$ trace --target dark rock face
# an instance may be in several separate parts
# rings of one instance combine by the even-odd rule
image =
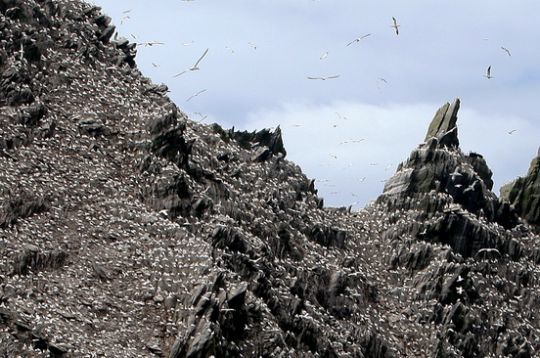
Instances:
[[[17,193],[7,193],[7,197],[3,203],[0,213],[0,228],[6,228],[15,224],[16,224],[19,219],[27,218],[33,215],[47,211],[50,206],[49,201],[43,197],[37,196],[33,193],[24,191]]]
[[[173,162],[181,168],[187,169],[188,167],[189,156],[191,153],[193,142],[187,142],[184,138],[184,132],[186,128],[185,123],[178,123],[175,114],[171,114],[162,118],[158,118],[149,124],[148,128],[153,137],[150,150],[156,155],[167,159]]]
[[[434,223],[412,230],[412,234],[423,240],[448,244],[455,251],[466,257],[474,256],[477,251],[484,248],[499,248],[502,244],[496,241],[502,236],[499,232],[488,230],[478,219],[496,222],[506,227],[514,227],[517,223],[512,208],[501,202],[491,190],[493,185],[492,173],[481,155],[474,153],[464,155],[459,149],[459,142],[457,138],[457,113],[460,103],[458,99],[452,104],[447,103],[439,109],[432,122],[426,136],[426,142],[412,152],[410,158],[399,166],[396,174],[387,182],[383,193],[378,199],[378,203],[385,205],[391,210],[421,210],[417,217],[423,220],[433,219]]]
[[[519,215],[521,217],[531,224],[536,225],[540,225],[540,156],[537,156],[531,163],[528,173],[525,177],[521,177],[501,189],[501,195],[502,199],[510,203]]]
[[[310,238],[321,245],[327,247],[333,246],[342,249],[345,247],[347,239],[347,232],[336,228],[324,227],[317,225],[310,230],[309,235]]]
[[[47,268],[54,269],[62,267],[66,261],[68,256],[66,252],[58,250],[47,252],[41,252],[37,246],[29,245],[14,257],[13,272],[15,274],[22,275],[27,274],[31,270],[33,271],[47,269]]]
[[[229,140],[231,139],[237,142],[241,147],[246,149],[257,148],[256,152],[253,157],[253,161],[262,162],[268,160],[273,155],[281,154],[282,158],[286,156],[286,151],[283,143],[281,130],[279,126],[273,132],[268,129],[264,129],[260,131],[249,132],[245,131],[235,131],[233,127],[230,131],[224,131],[223,129],[214,127],[217,130],[221,132],[222,138]]]

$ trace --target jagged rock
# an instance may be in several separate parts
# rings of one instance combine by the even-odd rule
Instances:
[[[518,222],[515,212],[508,204],[502,202],[490,191],[493,185],[492,174],[482,156],[475,153],[464,155],[459,149],[458,145],[456,124],[459,99],[453,105],[447,104],[437,112],[426,137],[426,142],[413,151],[409,159],[398,167],[398,171],[386,184],[383,194],[377,199],[378,203],[384,205],[390,210],[419,210],[415,215],[418,220],[430,220],[430,224],[423,226],[422,231],[417,227],[403,228],[402,233],[411,235],[419,239],[431,242],[439,242],[450,245],[453,250],[465,257],[472,257],[481,249],[498,249],[503,254],[508,254],[512,259],[516,259],[522,254],[519,248],[497,230],[490,230],[481,221],[497,222],[506,228],[513,228]],[[450,134],[457,136],[449,142],[444,137]],[[403,261],[397,257],[393,259],[393,266]],[[437,135],[440,131],[444,132],[443,136]]]
[[[432,190],[436,193],[447,193],[452,197],[447,203],[455,202],[462,205],[469,211],[475,213],[481,212],[490,220],[494,220],[498,202],[497,198],[490,190],[492,186],[491,173],[484,160],[480,155],[473,153],[464,156],[459,150],[459,142],[457,138],[457,113],[461,102],[457,98],[452,105],[448,103],[439,109],[431,123],[426,138],[426,142],[413,152],[407,161],[399,165],[397,173],[386,183],[383,194],[377,201],[382,202],[390,202],[390,206],[397,208],[403,207],[407,197],[416,197],[420,195],[428,195]]]
[[[100,27],[105,27],[109,26],[112,20],[111,17],[108,16],[104,14],[99,14],[101,15],[96,16],[94,20],[95,23]],[[92,9],[92,11],[94,10],[96,9]]]
[[[159,85],[155,84],[151,84],[146,90],[146,93],[149,94],[155,94],[160,96],[164,96],[169,90],[167,86],[164,84]]]
[[[33,102],[35,98],[33,92],[28,88],[15,88],[11,87],[6,91],[7,95],[7,104],[11,106],[15,106],[25,104],[29,104]]]
[[[217,248],[223,249],[227,248],[232,251],[247,252],[249,246],[247,242],[241,233],[230,227],[219,226],[214,229],[211,237],[212,241],[212,245]]]
[[[443,283],[438,300],[445,305],[454,303],[459,300],[472,302],[478,298],[478,294],[476,289],[468,276],[469,268],[464,266],[458,268],[451,278],[450,278]]]
[[[525,177],[521,177],[509,184],[501,188],[501,198],[511,204],[519,215],[529,223],[535,225],[540,225],[540,156],[536,156],[531,163],[528,173]]]
[[[189,157],[194,141],[186,142],[183,135],[185,129],[185,125],[177,125],[176,127],[166,130],[155,135],[151,143],[151,149],[154,154],[172,161],[177,164],[181,168],[187,168]]]
[[[108,43],[110,39],[113,35],[115,31],[116,27],[112,25],[109,26],[108,26],[98,35],[98,39],[103,42],[106,43]]]
[[[237,141],[240,146],[247,149],[251,149],[252,146],[257,145],[262,148],[258,150],[259,154],[253,158],[255,158],[265,152],[265,159],[257,161],[262,161],[268,159],[269,156],[281,153],[283,158],[287,154],[283,143],[281,130],[279,126],[273,132],[268,129],[264,129],[260,131],[249,132],[247,131],[235,131],[234,128],[226,132],[219,128],[214,127],[214,129],[221,133],[222,135]],[[265,147],[265,151],[261,149]]]
[[[285,223],[280,223],[277,229],[277,235],[272,235],[272,233],[265,234],[265,235],[261,233],[261,236],[269,236],[268,241],[271,250],[275,256],[280,258],[289,257],[294,260],[300,260],[304,257],[305,253],[300,240],[296,236],[292,235],[288,227]]]
[[[393,358],[396,356],[393,352],[389,347],[388,343],[382,338],[377,334],[373,332],[369,332],[371,333],[364,338],[363,346],[364,348],[364,353],[363,353],[365,357],[382,358]]]
[[[242,282],[231,294],[227,301],[229,306],[230,307],[234,309],[238,309],[244,304],[248,286],[248,282]]]
[[[144,195],[147,205],[157,211],[166,210],[168,217],[173,218],[180,216],[186,216],[191,212],[192,208],[192,195],[189,184],[185,177],[181,175],[175,174],[173,175],[164,177],[155,183],[154,186],[147,190]]]
[[[194,203],[192,207],[195,216],[200,217],[202,216],[204,212],[213,207],[213,201],[209,198],[205,196],[198,198]]]
[[[48,199],[23,190],[21,193],[9,193],[8,199],[4,201],[0,211],[0,228],[6,228],[15,224],[17,220],[27,218],[35,214],[41,213],[48,210],[51,207]]]
[[[263,147],[259,148],[258,148],[254,155],[253,154],[252,160],[256,162],[263,162],[267,160],[272,156],[272,151],[271,153],[270,149]]]
[[[98,136],[106,134],[109,132],[107,128],[101,119],[97,118],[93,118],[92,116],[88,116],[77,120],[77,124],[80,132],[92,136]]]
[[[168,129],[172,127],[176,127],[178,124],[178,115],[175,107],[172,112],[166,115],[152,120],[147,123],[147,128],[151,135],[155,135],[162,132],[166,129]]]
[[[102,281],[106,281],[110,280],[110,276],[108,270],[102,265],[93,262],[91,266],[94,274],[96,277]]]
[[[309,231],[309,237],[316,242],[323,246],[328,247],[336,247],[342,249],[345,247],[347,239],[347,232],[337,228],[321,226],[322,225],[316,225]]]
[[[492,172],[489,168],[483,156],[477,153],[471,152],[465,159],[471,165],[475,172],[480,178],[487,188],[487,189],[492,190],[493,187]]]
[[[439,139],[440,145],[454,146],[459,147],[459,141],[457,137],[457,116],[460,106],[460,100],[456,98],[452,104],[447,103],[438,109],[428,129],[425,139],[426,143],[431,138],[435,137],[435,138]]]
[[[34,271],[48,269],[56,269],[63,266],[68,256],[67,253],[61,250],[47,251],[43,252],[37,247],[33,245],[27,245],[23,250],[15,256],[13,264],[13,274],[23,275],[27,274],[30,270]]]
[[[512,201],[499,202],[491,192],[493,184],[487,162],[478,154],[459,151],[456,124],[459,101],[445,106],[437,113],[424,143],[416,149],[389,182],[379,201],[357,213],[346,208],[325,208],[314,185],[295,164],[286,160],[280,131],[237,132],[190,121],[166,97],[167,88],[142,77],[134,62],[137,45],[113,35],[112,22],[99,8],[76,0],[0,0],[0,103],[2,107],[0,135],[0,331],[0,352],[7,356],[143,356],[147,355],[236,357],[240,356],[287,357],[434,357],[533,356],[540,350],[539,247],[539,235],[514,212]],[[80,131],[78,121],[91,117],[90,131]]]
[[[24,108],[21,108],[18,117],[18,121],[22,124],[28,126],[34,126],[38,125],[41,119],[45,116],[46,112],[46,108],[44,104],[40,103],[35,103]]]
[[[418,247],[417,246],[411,247],[410,243],[407,244],[398,246],[398,247],[393,254],[390,259],[390,265],[392,269],[396,269],[399,266],[403,266],[411,270],[417,270],[422,269],[428,266],[432,259],[433,255],[432,245],[428,244],[424,244]]]

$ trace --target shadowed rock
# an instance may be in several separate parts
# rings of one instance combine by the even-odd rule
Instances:
[[[31,271],[49,269],[56,269],[63,266],[68,256],[66,252],[60,250],[46,251],[42,251],[37,247],[33,245],[27,245],[22,251],[16,254],[13,263],[13,274],[24,275]]]
[[[513,205],[517,213],[530,224],[540,225],[540,155],[532,160],[530,167],[526,176],[518,178],[513,182],[501,188],[501,198]]]
[[[438,110],[430,125],[425,142],[412,152],[408,160],[399,165],[397,173],[387,181],[382,195],[377,199],[378,203],[385,205],[390,210],[418,210],[417,218],[422,221],[431,218],[437,218],[434,222],[423,227],[423,230],[403,228],[401,234],[412,234],[423,241],[447,243],[455,251],[466,257],[473,256],[481,248],[495,248],[504,250],[509,246],[496,240],[501,237],[499,233],[488,229],[477,218],[481,218],[491,222],[497,222],[507,227],[513,227],[516,223],[512,209],[508,205],[502,204],[491,190],[493,185],[492,173],[483,157],[477,153],[463,154],[459,148],[459,141],[457,137],[457,112],[461,102],[457,99],[451,104],[447,103]],[[509,255],[514,259],[518,258],[519,254]]]
[[[30,192],[23,191],[23,192],[14,194],[10,193],[8,199],[4,201],[3,205],[0,211],[0,228],[6,228],[12,225],[16,224],[17,220],[20,219],[27,218],[35,214],[44,212],[48,210],[50,206],[49,201],[42,197],[37,196]]]

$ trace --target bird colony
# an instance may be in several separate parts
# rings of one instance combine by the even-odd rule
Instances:
[[[508,195],[498,199],[491,191],[491,172],[480,154],[460,152],[455,126],[459,100],[438,110],[424,143],[419,145],[388,182],[377,202],[361,211],[325,207],[312,179],[307,178],[298,166],[287,160],[280,129],[243,132],[193,121],[166,97],[167,86],[154,84],[139,72],[134,61],[138,45],[150,47],[159,43],[137,44],[117,36],[111,19],[94,6],[78,0],[0,0],[0,354],[7,357],[532,357],[540,352],[540,249],[538,245],[538,159],[534,160],[530,171],[507,189]],[[208,50],[186,71],[199,70]],[[338,76],[312,77],[324,81]],[[400,25],[393,19],[396,36]]]

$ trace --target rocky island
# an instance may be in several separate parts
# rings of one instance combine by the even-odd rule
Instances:
[[[325,207],[312,179],[307,178],[298,166],[287,160],[280,129],[245,132],[192,122],[167,96],[167,86],[154,84],[136,68],[136,44],[115,35],[113,21],[99,8],[78,0],[0,0],[0,354],[5,357],[320,357],[536,357],[540,349],[540,204],[539,157],[534,158],[527,175],[504,187],[499,197],[493,191],[492,173],[482,155],[460,151],[457,124],[460,100],[446,104],[437,111],[424,140],[396,170],[375,202],[361,211]]]

